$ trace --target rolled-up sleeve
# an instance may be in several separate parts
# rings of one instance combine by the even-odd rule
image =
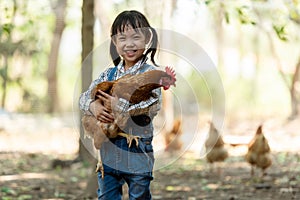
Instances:
[[[107,70],[102,73],[101,73],[99,77],[92,82],[87,91],[84,92],[80,95],[79,100],[79,106],[80,110],[84,112],[86,114],[91,115],[91,113],[89,111],[89,107],[91,102],[95,100],[91,98],[91,92],[95,87],[98,84],[106,80],[107,78]]]
[[[134,116],[145,114],[152,116],[155,116],[160,109],[161,107],[161,100],[162,102],[161,95],[161,90],[159,89],[155,89],[153,92],[153,97],[150,97],[148,100],[144,101],[139,102],[141,103],[135,104],[130,104],[129,101],[126,100],[121,98],[119,99],[117,105],[116,103],[115,111],[118,113],[129,113],[129,115]]]

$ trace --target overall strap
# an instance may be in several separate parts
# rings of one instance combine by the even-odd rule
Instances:
[[[150,65],[146,63],[144,63],[140,69],[140,72],[143,73],[148,69]]]
[[[117,71],[117,66],[116,66],[112,68],[111,68],[109,72],[108,73],[108,81],[113,81],[114,76],[116,71]]]

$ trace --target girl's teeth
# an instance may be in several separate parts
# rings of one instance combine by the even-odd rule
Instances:
[[[127,53],[134,53],[136,51],[134,50],[126,50]]]

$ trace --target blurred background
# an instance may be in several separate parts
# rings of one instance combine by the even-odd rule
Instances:
[[[12,199],[23,194],[23,199],[38,198],[33,194],[28,194],[17,189],[22,183],[12,184],[16,180],[24,179],[18,177],[11,180],[4,175],[18,174],[20,170],[41,172],[32,166],[38,165],[27,160],[44,159],[49,160],[58,159],[74,161],[79,153],[84,158],[80,137],[83,133],[80,127],[80,112],[78,108],[78,97],[107,65],[101,67],[101,61],[85,61],[86,57],[94,50],[110,41],[110,27],[115,17],[124,10],[137,10],[145,14],[151,25],[159,30],[170,30],[185,37],[197,45],[205,52],[215,68],[210,72],[202,74],[197,68],[179,55],[169,53],[162,49],[158,56],[158,63],[173,66],[178,74],[177,87],[169,93],[164,94],[165,104],[155,123],[157,136],[154,142],[158,156],[158,163],[168,157],[168,162],[158,165],[164,167],[174,162],[188,151],[189,158],[201,160],[205,156],[203,143],[208,133],[208,122],[213,120],[215,102],[221,105],[221,120],[216,126],[223,135],[226,144],[242,146],[230,150],[230,154],[240,156],[247,150],[246,145],[255,133],[257,126],[263,124],[271,149],[279,155],[283,152],[292,152],[297,154],[295,162],[299,170],[299,140],[300,74],[300,2],[296,0],[254,0],[250,1],[212,0],[168,0],[164,1],[116,0],[107,1],[95,0],[33,0],[29,1],[15,0],[1,0],[0,5],[0,141],[1,160],[9,160],[1,163],[3,169],[0,175],[1,194]],[[174,157],[164,154],[167,144],[163,139],[165,130],[169,132],[177,118],[182,122],[182,134],[180,135],[183,145],[175,149],[179,154]],[[61,191],[55,187],[47,196],[70,199],[72,191]],[[80,188],[86,188],[87,182],[84,178],[91,170],[86,170],[81,177],[73,176],[72,183],[78,183]],[[158,192],[155,198],[167,199],[167,197]],[[11,161],[21,157],[27,158],[17,162]],[[166,191],[178,191],[174,188],[166,187]],[[187,192],[186,187],[180,187],[180,191]],[[36,193],[41,193],[45,190],[38,188]],[[180,43],[176,46],[179,50],[184,43]],[[50,169],[45,164],[41,170]],[[109,52],[104,57],[109,60]],[[99,56],[95,53],[92,60]],[[82,166],[75,165],[76,170]],[[167,127],[164,131],[163,124]]]
[[[236,1],[170,1],[170,3],[157,1],[120,1],[107,2],[95,1],[94,44],[95,48],[109,39],[111,23],[118,13],[126,9],[135,9],[144,12],[152,26],[161,29],[169,29],[184,35],[193,40],[206,51],[217,67],[222,78],[226,94],[226,107],[229,112],[244,109],[251,113],[272,114],[278,112],[283,115],[287,116],[297,111],[291,110],[291,102],[290,93],[293,83],[296,97],[299,90],[297,80],[293,82],[299,57],[299,23],[297,5],[294,1],[275,1],[271,4],[266,1]],[[73,98],[67,98],[73,96],[75,83],[79,75],[81,67],[81,49],[82,1],[31,1],[25,2],[2,0],[1,6],[1,107],[8,112],[37,113],[63,113],[72,111]],[[50,87],[56,84],[60,87]]]

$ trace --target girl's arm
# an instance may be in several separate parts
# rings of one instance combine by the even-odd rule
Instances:
[[[161,103],[162,99],[161,94],[161,89],[156,89],[152,92],[155,94],[151,98],[145,101],[143,101],[137,104],[130,104],[127,100],[120,98],[114,108],[116,112],[121,113],[128,113],[132,116],[138,116],[136,115],[146,114],[151,116],[149,117],[155,116],[160,109],[161,107]]]
[[[106,71],[102,73],[101,73],[99,77],[97,79],[92,82],[87,91],[83,92],[80,96],[79,101],[79,106],[80,110],[82,110],[85,114],[92,115],[92,113],[90,111],[90,105],[93,101],[93,99],[91,99],[91,92],[95,86],[101,82],[105,81],[107,76]]]
[[[149,99],[145,101],[143,101],[137,104],[131,104],[125,99],[119,98],[117,102],[117,103],[114,104],[114,109],[117,113],[121,113],[128,114],[131,116],[135,116],[145,114],[149,115],[151,117],[155,116],[157,113],[161,108],[162,97],[161,96],[161,89],[159,88],[154,90],[153,91],[154,95]],[[142,70],[145,72],[156,69],[155,68],[155,67],[151,65],[146,64],[143,66],[147,69]]]

